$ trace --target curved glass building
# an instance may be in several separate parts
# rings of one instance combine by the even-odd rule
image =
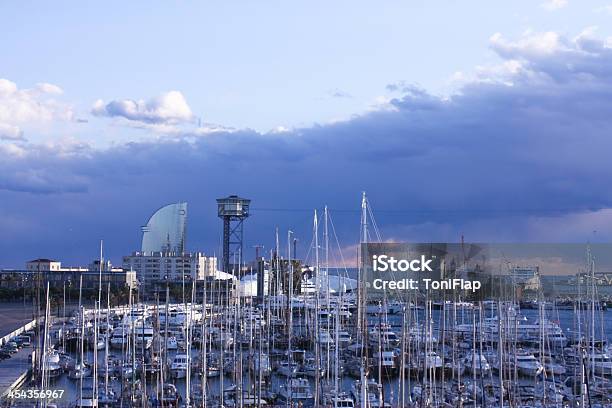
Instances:
[[[185,250],[185,238],[187,214],[187,203],[176,203],[162,207],[153,214],[149,220],[146,226],[142,227],[143,234],[142,243],[142,252],[146,253],[159,252],[172,252],[183,253]]]

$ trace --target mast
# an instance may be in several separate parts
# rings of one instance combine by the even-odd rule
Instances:
[[[498,359],[499,375],[500,397],[500,408],[504,408],[504,399],[503,401],[504,393],[504,361],[503,346],[504,342],[502,338],[502,330],[501,311],[502,305],[501,301],[498,301],[497,306],[497,323],[499,339],[498,342]]]
[[[98,296],[98,304],[101,304],[101,300],[102,282],[102,272],[103,252],[103,240],[101,240],[100,243],[99,265],[99,275]]]
[[[107,304],[106,319],[106,323],[105,334],[106,332],[105,341],[105,396],[108,400],[108,379],[109,381],[108,374],[108,363],[109,353],[108,349],[109,343],[109,335],[108,328],[110,327],[109,323],[110,307],[110,281],[107,287]]]
[[[160,382],[162,393],[162,397],[163,395],[165,375],[165,369],[167,365],[168,361],[168,337],[169,303],[169,284],[167,278],[166,280],[165,308],[164,336],[164,349],[160,351],[161,366],[160,369]]]
[[[338,398],[339,392],[339,341],[340,311],[340,307],[341,303],[337,302],[336,304],[335,323],[334,325],[335,329],[335,338],[334,361],[334,395]]]
[[[187,361],[186,384],[186,407],[190,407],[191,395],[190,391],[191,369],[191,343],[193,311],[195,303],[195,279],[192,280],[191,297],[191,301],[189,310],[189,314],[187,316],[187,337],[186,341]]]
[[[590,324],[591,328],[591,349],[590,354],[591,366],[591,370],[594,381],[595,377],[595,363],[594,359],[595,349],[595,275],[594,260],[589,245],[588,250],[588,267],[590,268],[591,288],[591,320]]]
[[[49,319],[50,315],[49,310],[49,282],[47,282],[46,296],[45,313],[45,322],[43,338],[42,352],[41,357],[42,355],[41,365],[42,363],[41,378],[41,386],[43,390],[47,388],[47,357],[48,339]]]
[[[94,328],[93,345],[94,343],[93,351],[94,349],[93,358],[93,397],[97,402],[98,396],[98,381],[97,377],[98,351],[97,347],[98,337],[98,329],[97,325],[98,319],[98,308],[101,307],[102,276],[103,248],[103,240],[100,240],[100,247],[99,262],[98,299],[96,305],[95,303],[94,312]]]
[[[325,266],[326,292],[326,303],[327,317],[327,327],[326,329],[329,336],[331,337],[331,319],[329,318],[329,314],[331,311],[331,303],[330,294],[329,263],[329,246],[328,223],[328,209],[326,204],[324,210],[324,234]],[[328,386],[330,381],[329,379],[330,369],[330,347],[326,347],[326,379]],[[335,347],[337,350],[338,344],[338,339],[335,339]]]
[[[206,398],[207,376],[207,334],[206,322],[207,314],[207,290],[206,279],[205,279],[203,287],[202,326],[201,350],[202,356],[202,371],[201,375],[202,399],[202,406],[205,408],[206,406]]]
[[[315,324],[314,332],[315,338],[315,406],[319,405],[320,370],[319,335],[320,337],[319,326],[319,302],[320,282],[319,253],[318,230],[318,221],[317,212],[315,208],[314,215],[314,222],[313,226],[314,230],[315,260],[316,281],[315,288],[315,314],[314,318]]]
[[[93,382],[93,396],[96,401],[98,397],[98,390],[97,369],[97,365],[98,361],[97,356],[98,327],[97,323],[98,317],[98,309],[99,303],[95,302],[94,309],[94,324],[93,347],[93,373],[92,373],[94,381]]]
[[[361,332],[364,318],[364,310],[365,304],[363,282],[364,280],[362,266],[362,244],[368,242],[367,205],[366,193],[362,192],[361,209],[360,234],[360,240],[358,248],[358,317],[357,326],[358,338],[360,338],[362,342],[365,341],[365,337],[363,337]]]
[[[405,379],[406,345],[406,308],[405,303],[402,307],[402,329],[400,359],[400,364],[399,387],[400,393],[399,398],[400,406],[405,406]]]
[[[80,349],[80,362],[79,371],[77,371],[77,375],[79,375],[79,400],[82,400],[83,383],[84,371],[84,336],[85,322],[84,324],[85,311],[83,307],[81,307],[81,326]]]
[[[83,377],[84,366],[83,355],[84,326],[84,309],[82,305],[82,274],[80,275],[79,296],[79,309],[81,320],[81,327],[79,347],[80,365],[81,374],[79,377],[79,399],[82,399]],[[79,367],[78,363],[76,367]]]
[[[293,361],[292,342],[293,320],[293,304],[292,300],[293,290],[293,267],[291,257],[291,236],[294,232],[288,229],[287,238],[287,256],[288,268],[287,266],[288,274],[288,293],[287,297],[288,307],[288,314],[287,318],[288,322],[287,328],[288,332],[288,356],[289,368],[291,371]],[[287,386],[289,398],[288,399],[288,406],[292,406],[292,385],[291,376],[287,376]]]

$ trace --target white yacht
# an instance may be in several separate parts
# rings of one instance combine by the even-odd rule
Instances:
[[[281,384],[278,396],[284,401],[291,401],[296,405],[300,404],[305,407],[314,405],[314,396],[309,381],[304,378],[289,378],[287,384]]]
[[[64,370],[60,363],[60,357],[58,353],[54,350],[53,350],[46,354],[45,359],[46,370],[50,378],[54,378],[58,377],[62,374]]]
[[[125,345],[127,344],[128,334],[128,333],[125,329],[119,328],[114,330],[110,339],[110,344],[112,348],[116,348],[120,349],[121,348]]]
[[[377,347],[382,346],[383,348],[390,347],[397,347],[400,343],[401,340],[397,334],[391,330],[389,325],[382,324],[380,327],[376,327],[369,331],[369,345],[372,347]]]
[[[77,364],[76,364],[75,368],[69,372],[68,377],[73,380],[77,380],[83,378],[91,376],[92,372],[89,366],[85,364],[81,363]]]
[[[137,350],[144,346],[145,349],[148,349],[152,345],[154,333],[154,328],[150,326],[140,324],[142,325],[135,326],[133,330],[135,335]]]
[[[167,350],[176,350],[178,347],[178,342],[176,337],[175,336],[171,336],[167,338],[166,346]]]
[[[444,368],[444,361],[437,353],[433,351],[427,352],[422,352],[417,356],[412,356],[404,352],[405,364],[406,369],[416,370],[420,371],[424,369],[429,370],[438,370]]]
[[[422,327],[415,327],[410,327],[409,334],[411,343],[429,344],[433,344],[438,343],[438,339],[434,335],[433,333],[426,330]]]
[[[554,375],[555,376],[560,376],[566,374],[567,370],[563,365],[559,363],[553,358],[549,356],[545,356],[541,359],[544,366],[546,373],[550,376]]]
[[[516,364],[516,368],[519,373],[524,376],[530,377],[534,377],[542,373],[544,369],[543,365],[536,358],[532,353],[524,352],[518,352],[511,360],[511,364],[514,363]]]
[[[324,330],[319,330],[318,337],[318,342],[320,346],[325,348],[329,348],[333,347],[335,343],[333,338],[328,331]]]
[[[302,365],[302,370],[303,374],[314,379],[317,375],[317,371],[320,379],[325,375],[325,371],[324,364],[320,363],[317,370],[317,365],[315,357],[307,357]]]
[[[596,375],[608,376],[612,376],[612,360],[608,354],[599,352],[595,352],[590,354],[585,362],[586,366],[592,366],[593,370]]]
[[[379,367],[382,369],[382,374],[386,376],[393,375],[397,372],[397,356],[395,352],[391,351],[373,352],[373,372],[376,373]]]
[[[366,396],[367,400],[365,406],[372,408],[385,408],[390,407],[390,404],[383,402],[382,391],[382,385],[378,383],[375,380],[371,379],[366,381]],[[360,380],[356,380],[353,384],[351,389],[351,393],[356,405],[361,406],[361,401],[362,385]]]
[[[338,343],[339,347],[345,347],[351,344],[352,340],[351,336],[348,332],[344,331],[339,331],[338,334]]]
[[[257,354],[253,356],[254,368],[256,372],[260,373],[264,377],[268,377],[271,373],[271,366],[269,356],[265,353],[260,353],[262,354]]]
[[[477,353],[470,353],[464,358],[463,363],[466,371],[478,377],[487,375],[491,372],[491,367],[484,355]]]
[[[170,373],[173,378],[186,378],[187,371],[190,367],[188,355],[184,354],[177,354],[173,359],[170,368]]]
[[[354,408],[355,406],[354,399],[350,398],[348,394],[344,393],[340,393],[337,395],[330,395],[325,398],[325,406],[332,408]]]
[[[297,363],[285,361],[280,361],[277,367],[277,373],[286,377],[292,377],[296,374],[298,369],[298,365]]]

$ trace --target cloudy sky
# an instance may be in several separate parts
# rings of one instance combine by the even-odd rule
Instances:
[[[418,241],[485,241],[508,242],[606,242],[612,240],[612,1],[560,0],[466,1],[403,1],[188,2],[170,3],[105,2],[101,4],[6,2],[0,5],[0,267],[19,267],[31,257],[54,257],[68,264],[82,264],[97,256],[98,240],[104,239],[108,257],[119,264],[121,256],[139,248],[140,228],[152,212],[167,202],[189,202],[189,249],[219,253],[220,222],[216,217],[215,198],[237,193],[253,199],[253,213],[246,226],[247,250],[260,243],[270,250],[276,226],[284,237],[288,228],[300,239],[300,252],[306,252],[311,240],[312,211],[328,204],[341,247],[349,254],[358,237],[360,194],[366,190],[384,239]]]

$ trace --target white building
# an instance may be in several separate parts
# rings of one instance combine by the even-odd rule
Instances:
[[[511,276],[514,283],[519,284],[523,284],[527,282],[536,277],[539,277],[539,266],[516,266],[511,269]]]
[[[102,266],[100,269],[100,260],[95,260],[90,263],[88,267],[89,271],[98,271],[101,269],[102,272],[118,272],[123,271],[123,268],[114,267],[111,262],[110,260],[103,260],[102,262]]]
[[[30,261],[26,262],[26,270],[36,272],[41,271],[60,271],[61,267],[61,262],[49,259],[40,258]]]
[[[171,251],[179,253],[185,252],[186,227],[187,219],[187,202],[178,203],[167,205],[157,210],[150,218],[146,225],[142,227],[143,234],[141,252],[169,252]]]
[[[258,276],[257,272],[252,274],[248,274],[244,276],[240,279],[238,289],[240,296],[245,297],[253,297],[257,296],[258,290]],[[264,296],[268,296],[269,269],[264,269]]]
[[[58,288],[62,288],[65,284],[78,286],[82,283],[82,289],[97,289],[101,280],[104,289],[109,282],[114,288],[119,287],[135,287],[137,283],[135,272],[125,271],[121,268],[113,267],[110,261],[103,261],[101,272],[99,260],[94,261],[87,267],[74,266],[70,267],[63,266],[60,261],[43,258],[27,261],[25,270],[11,269],[5,269],[0,272],[4,281],[4,286],[11,287],[16,287],[16,282],[20,282],[23,288],[29,281],[30,285],[34,281],[33,277],[41,275],[45,282],[49,283],[51,287]]]
[[[80,267],[62,267],[61,262],[49,259],[41,258],[26,262],[26,270],[33,272],[88,272],[90,268]]]
[[[516,266],[510,269],[510,278],[513,285],[517,285],[521,287],[526,290],[539,290],[541,287],[540,272],[538,266]]]
[[[208,276],[215,276],[217,269],[217,257],[208,257],[200,252],[191,253],[161,252],[134,252],[132,255],[123,257],[123,268],[126,270],[132,270],[136,272],[137,279],[143,284],[149,282],[166,280],[173,281],[179,281],[193,279],[193,280],[202,279]]]

